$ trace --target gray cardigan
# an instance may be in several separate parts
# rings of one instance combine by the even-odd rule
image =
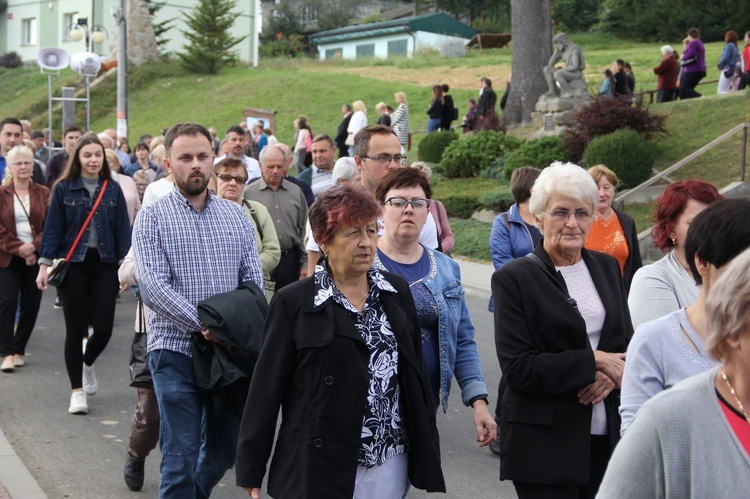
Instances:
[[[637,329],[640,324],[656,319],[679,309],[692,305],[697,299],[700,288],[695,282],[692,276],[684,269],[675,255],[673,250],[659,260],[638,270],[634,275],[628,297],[628,302],[633,328]]]
[[[646,402],[641,408],[614,452],[596,498],[674,498],[747,497],[750,486],[750,458],[725,417],[715,391],[714,381],[718,368],[689,378]]]

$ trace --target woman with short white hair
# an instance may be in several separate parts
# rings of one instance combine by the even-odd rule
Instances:
[[[601,498],[617,497],[623,499],[649,497],[675,498],[746,497],[750,488],[750,418],[747,411],[750,407],[750,248],[732,261],[709,292],[705,310],[708,327],[706,346],[708,353],[722,364],[707,372],[690,377],[646,402],[640,409],[614,454],[599,493]]]
[[[507,384],[501,406],[500,457],[501,461],[500,478],[513,480],[519,498],[566,497],[594,497],[614,447],[619,439],[619,393],[624,365],[624,356],[632,331],[620,267],[612,256],[584,248],[598,202],[598,187],[585,170],[574,164],[554,163],[540,174],[533,186],[529,208],[544,238],[531,255],[508,262],[492,275],[492,292],[495,304],[495,335],[498,358]]]

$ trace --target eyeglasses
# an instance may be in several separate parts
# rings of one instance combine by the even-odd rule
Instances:
[[[567,222],[572,214],[578,220],[576,221],[582,222],[586,222],[591,220],[593,216],[593,212],[590,212],[586,210],[577,210],[572,213],[566,210],[555,210],[551,212],[546,211],[551,217],[555,221],[563,222],[563,221]]]
[[[413,198],[409,200],[404,197],[400,196],[395,196],[387,199],[383,202],[383,205],[388,204],[398,209],[403,209],[407,207],[407,205],[411,204],[412,208],[416,210],[419,209],[425,209],[429,208],[430,204],[430,200],[423,198]]]
[[[225,182],[229,182],[233,180],[238,184],[244,185],[247,181],[247,177],[239,176],[235,176],[223,173],[221,174],[216,174],[216,176],[220,179]]]
[[[406,156],[398,155],[391,156],[389,155],[383,155],[379,156],[364,156],[364,158],[372,160],[382,164],[389,164],[392,160],[398,165],[405,165],[407,161]]]

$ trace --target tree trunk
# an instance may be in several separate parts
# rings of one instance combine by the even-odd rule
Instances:
[[[504,125],[511,127],[528,123],[538,98],[548,90],[543,71],[552,54],[550,0],[511,0],[512,46],[512,78],[511,89],[503,116]]]

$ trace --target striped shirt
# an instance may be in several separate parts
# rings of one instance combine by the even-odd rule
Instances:
[[[140,211],[135,223],[133,234],[136,273],[141,287],[145,292],[153,312],[148,317],[148,351],[164,349],[191,356],[191,334],[203,329],[197,315],[197,303],[216,294],[235,290],[242,282],[253,281],[263,290],[263,276],[252,225],[241,206],[208,193],[204,210],[199,212],[175,187],[170,193]]]

